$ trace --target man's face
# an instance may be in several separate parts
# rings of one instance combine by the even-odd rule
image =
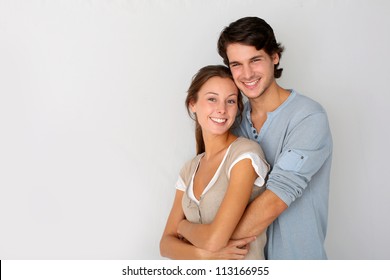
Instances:
[[[243,94],[250,99],[254,99],[261,96],[265,92],[266,92],[275,80],[274,75],[274,65],[279,62],[279,57],[276,53],[271,57],[262,49],[258,50],[253,46],[249,46],[237,43],[228,45],[227,50],[227,54],[229,61],[229,66],[233,75],[234,81]]]

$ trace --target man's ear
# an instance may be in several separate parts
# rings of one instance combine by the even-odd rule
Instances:
[[[276,65],[279,63],[280,59],[279,55],[276,53],[274,53],[271,58],[272,58],[273,64]]]

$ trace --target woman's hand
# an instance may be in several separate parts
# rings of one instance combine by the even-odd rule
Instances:
[[[256,239],[255,237],[247,237],[249,238],[245,238],[236,240],[230,240],[227,245],[227,246],[215,252],[211,252],[206,250],[202,250],[201,253],[201,258],[204,259],[215,260],[219,260],[223,259],[226,260],[240,260],[244,259],[247,254],[249,250],[250,243]]]

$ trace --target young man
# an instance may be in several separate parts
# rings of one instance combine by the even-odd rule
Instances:
[[[275,79],[280,77],[283,69],[278,68],[283,48],[276,40],[273,30],[264,20],[256,17],[246,17],[233,22],[223,30],[218,41],[218,50],[226,65],[230,67],[235,83],[248,99],[243,114],[243,119],[234,132],[239,135],[257,141],[263,149],[267,160],[272,168],[267,181],[267,190],[250,204],[232,238],[238,239],[250,236],[255,236],[267,229],[268,240],[265,252],[267,259],[327,259],[324,244],[327,227],[329,184],[332,154],[332,138],[325,110],[316,102],[300,94],[294,90],[287,90],[279,86]]]

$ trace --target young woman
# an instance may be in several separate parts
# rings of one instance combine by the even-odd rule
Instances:
[[[250,237],[239,240],[231,240],[231,236],[248,204],[252,200],[264,190],[264,182],[269,169],[260,146],[256,142],[231,134],[230,129],[236,120],[236,116],[241,114],[243,108],[242,97],[233,80],[229,69],[225,66],[217,65],[204,67],[195,75],[189,88],[186,100],[187,110],[196,123],[197,156],[185,164],[180,173],[176,188],[176,196],[160,244],[160,251],[162,256],[173,259],[264,259],[265,232],[256,237]]]

